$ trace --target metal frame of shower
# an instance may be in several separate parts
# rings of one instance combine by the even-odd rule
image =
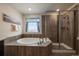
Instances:
[[[57,38],[59,45],[59,49],[61,47],[61,43],[60,38],[61,34],[59,33],[61,33],[60,24],[60,11],[58,11],[58,15],[57,24]]]

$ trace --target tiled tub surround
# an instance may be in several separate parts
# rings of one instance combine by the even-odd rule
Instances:
[[[26,45],[28,44],[22,44],[17,42],[17,40],[15,40],[11,42],[6,43],[4,48],[6,49],[4,49],[5,53],[4,52],[5,56],[46,56],[47,55],[48,56],[52,54],[52,43],[51,45],[52,42],[48,39],[50,41],[45,42],[47,43],[38,44],[38,42],[36,43]],[[34,38],[33,37],[33,39],[34,39]]]

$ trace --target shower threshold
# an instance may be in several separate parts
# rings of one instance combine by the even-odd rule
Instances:
[[[52,46],[52,55],[55,56],[75,56],[76,55],[76,51],[74,50],[70,47],[63,43],[60,44],[60,48],[58,43],[53,43]]]
[[[60,48],[58,43],[53,43],[52,46],[53,46],[53,50],[72,50],[72,48],[63,43],[60,44]]]

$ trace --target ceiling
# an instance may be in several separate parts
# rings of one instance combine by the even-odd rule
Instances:
[[[48,11],[56,11],[56,9],[65,10],[67,9],[75,3],[12,3],[9,5],[11,5],[15,8],[20,12],[23,14],[33,14],[34,13],[35,14],[40,13],[44,13]],[[28,8],[32,8],[31,12],[30,10],[29,12]]]

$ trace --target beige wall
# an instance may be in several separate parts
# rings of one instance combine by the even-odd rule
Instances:
[[[0,4],[0,37],[4,36],[4,37],[8,36],[6,37],[14,36],[18,35],[22,33],[22,30],[21,29],[17,30],[19,31],[11,32],[11,24],[13,23],[4,22],[3,20],[3,16],[2,18],[3,13],[4,13],[13,18],[13,21],[20,22],[22,25],[21,20],[22,22],[22,16],[16,9],[11,6],[7,4]],[[20,26],[21,26],[21,25],[20,24]]]

